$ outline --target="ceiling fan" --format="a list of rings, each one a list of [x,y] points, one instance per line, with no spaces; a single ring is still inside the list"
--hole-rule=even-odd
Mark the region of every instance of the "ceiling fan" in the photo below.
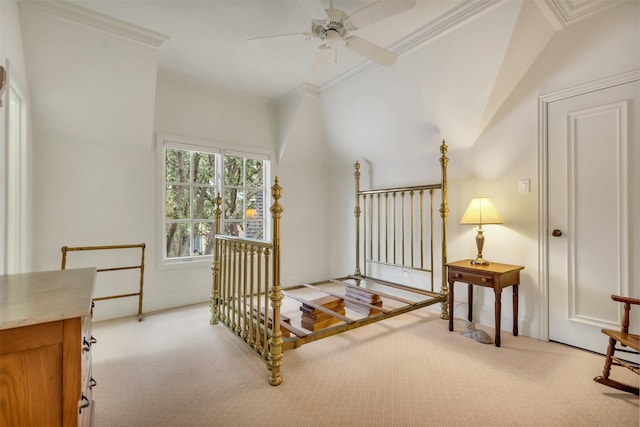
[[[388,66],[394,63],[398,57],[396,53],[351,34],[352,32],[401,12],[415,6],[415,0],[377,0],[370,3],[350,14],[333,7],[333,0],[330,1],[329,9],[322,9],[320,1],[299,0],[300,5],[312,16],[324,15],[327,17],[322,19],[311,18],[311,32],[282,34],[263,37],[250,38],[249,41],[261,40],[279,37],[302,36],[307,40],[316,39],[320,40],[321,44],[318,48],[319,51],[334,49],[336,53],[336,63],[337,61],[337,47],[340,41],[349,49],[380,65]]]

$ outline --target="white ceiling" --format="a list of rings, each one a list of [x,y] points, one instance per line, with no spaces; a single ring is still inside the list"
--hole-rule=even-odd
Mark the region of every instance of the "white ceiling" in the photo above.
[[[310,31],[312,18],[326,18],[316,15],[329,6],[328,0],[72,0],[63,4],[67,15],[75,15],[77,19],[93,22],[103,18],[80,13],[73,5],[110,17],[117,24],[127,23],[139,27],[159,49],[159,67],[163,70],[200,82],[270,99],[278,99],[306,83],[322,88],[360,70],[376,65],[341,45],[337,52],[337,62],[330,60],[322,70],[313,64],[320,41],[316,39],[306,40],[302,37],[273,38],[257,42],[247,42],[248,38]],[[401,54],[408,52],[445,32],[471,21],[474,17],[509,0],[417,0],[414,7],[358,30],[352,34]],[[537,0],[559,28],[592,13],[613,0]],[[335,0],[333,6],[350,14],[375,0]],[[391,3],[404,0],[383,0]]]
[[[250,42],[248,38],[310,31],[312,18],[325,19],[327,16],[314,16],[329,6],[329,0],[170,0],[72,0],[71,3],[158,33],[167,37],[159,46],[159,62],[162,69],[200,81],[268,98],[278,98],[306,82],[319,87],[336,77],[368,61],[342,46],[337,51],[337,63],[330,59],[323,71],[314,69],[314,57],[320,43],[318,39],[307,40],[303,37],[286,37]],[[416,7],[358,30],[352,34],[387,48],[461,4],[463,0],[418,0]],[[335,0],[334,6],[349,14],[372,2],[371,0]]]

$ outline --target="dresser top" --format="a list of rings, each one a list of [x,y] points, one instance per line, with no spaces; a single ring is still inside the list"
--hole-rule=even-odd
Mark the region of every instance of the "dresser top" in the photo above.
[[[37,272],[18,274],[0,275],[0,330],[85,316],[91,314],[91,306],[95,283],[96,267],[86,268]]]

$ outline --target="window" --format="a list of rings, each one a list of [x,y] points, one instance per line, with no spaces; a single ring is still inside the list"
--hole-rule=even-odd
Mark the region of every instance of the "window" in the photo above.
[[[235,155],[224,155],[224,220],[222,229],[224,234],[247,238],[263,240],[265,227],[264,184],[264,161]]]
[[[215,200],[219,194],[222,200],[221,233],[246,238],[264,240],[268,238],[266,234],[268,217],[264,212],[268,195],[265,190],[265,182],[268,182],[269,161],[267,156],[261,154],[247,153],[216,148],[203,144],[183,143],[175,138],[167,139],[162,137],[163,201],[162,237],[163,245],[163,262],[205,260],[212,255],[215,230],[216,210]]]
[[[165,147],[165,226],[166,258],[178,258],[212,254],[212,247],[215,224],[215,209],[214,202],[216,195],[216,154],[169,147]]]

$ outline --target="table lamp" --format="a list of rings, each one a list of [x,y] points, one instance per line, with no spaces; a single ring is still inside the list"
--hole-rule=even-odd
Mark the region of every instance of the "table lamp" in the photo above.
[[[502,224],[503,220],[498,213],[489,198],[485,197],[481,197],[477,198],[473,198],[466,210],[459,224],[469,224],[478,225],[478,229],[476,239],[477,251],[478,251],[476,259],[471,261],[471,265],[487,265],[490,263],[483,258],[482,251],[484,243],[484,237],[482,227],[483,224]]]

